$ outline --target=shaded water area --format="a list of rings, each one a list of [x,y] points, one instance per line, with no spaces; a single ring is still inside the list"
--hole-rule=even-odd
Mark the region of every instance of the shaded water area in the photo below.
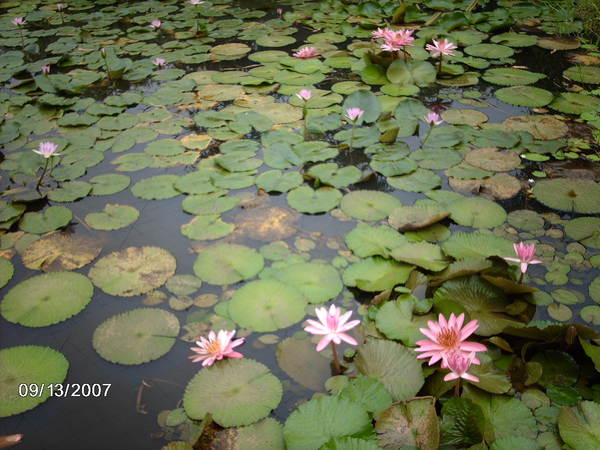
[[[325,162],[333,162],[342,167],[353,166],[361,170],[360,180],[334,187],[341,197],[356,191],[374,191],[383,192],[398,200],[397,206],[429,201],[424,193],[430,191],[455,191],[467,197],[478,196],[492,200],[504,210],[500,222],[487,226],[468,226],[469,216],[475,222],[497,212],[482,204],[484,217],[478,219],[478,213],[471,210],[455,212],[424,231],[417,229],[411,232],[416,241],[441,244],[452,235],[463,232],[474,233],[485,229],[484,234],[507,238],[507,243],[525,240],[537,241],[539,256],[545,264],[530,265],[525,282],[549,293],[548,295],[513,303],[511,312],[523,325],[529,321],[552,321],[583,324],[597,330],[600,314],[594,309],[581,313],[583,308],[595,306],[600,299],[589,292],[589,287],[600,274],[600,246],[596,240],[598,231],[573,232],[570,237],[565,237],[564,229],[569,220],[581,217],[599,218],[596,199],[586,211],[567,211],[550,207],[533,196],[531,190],[537,181],[544,179],[565,178],[600,182],[595,160],[584,157],[599,150],[596,145],[574,153],[566,138],[590,137],[590,128],[582,123],[577,126],[570,124],[568,133],[551,140],[534,139],[517,134],[523,129],[504,130],[509,136],[479,136],[475,142],[460,139],[455,143],[447,146],[441,142],[454,136],[436,136],[436,131],[452,125],[445,123],[430,133],[430,127],[421,118],[411,117],[406,119],[417,123],[415,131],[386,142],[391,152],[395,151],[408,155],[423,148],[425,139],[436,139],[433,145],[460,155],[455,163],[437,161],[439,154],[432,154],[430,164],[418,159],[413,169],[397,176],[387,174],[387,168],[379,169],[372,164],[374,154],[381,154],[379,133],[374,139],[360,132],[353,148],[348,148],[350,123],[340,121],[341,103],[358,89],[367,89],[381,95],[383,82],[370,82],[374,78],[365,75],[361,63],[371,30],[385,23],[379,18],[356,21],[364,27],[353,37],[336,34],[336,28],[327,22],[327,12],[322,10],[312,19],[306,12],[316,5],[308,3],[283,2],[283,17],[274,9],[280,7],[273,2],[256,3],[248,1],[229,2],[225,0],[200,8],[200,14],[207,25],[207,37],[193,35],[189,30],[199,25],[187,16],[197,13],[191,5],[176,1],[156,2],[145,8],[137,1],[120,2],[118,7],[110,1],[96,2],[95,6],[79,1],[64,13],[73,20],[66,23],[85,28],[85,14],[91,15],[91,23],[102,22],[102,15],[106,14],[106,38],[99,31],[102,27],[91,29],[98,34],[81,34],[75,47],[66,45],[66,52],[79,52],[87,45],[94,48],[118,48],[120,58],[130,58],[131,62],[125,74],[148,67],[148,75],[141,80],[127,81],[121,78],[113,83],[106,80],[102,60],[85,51],[90,58],[76,61],[52,60],[51,74],[69,74],[74,67],[80,66],[102,72],[103,77],[89,86],[73,92],[61,93],[68,99],[94,99],[90,103],[102,103],[108,97],[132,93],[141,94],[142,99],[115,113],[124,120],[122,114],[145,115],[145,127],[159,131],[149,138],[123,146],[124,150],[112,151],[120,135],[130,129],[119,125],[101,129],[88,150],[103,154],[96,164],[87,165],[80,176],[70,176],[65,166],[58,166],[53,173],[63,174],[64,180],[56,181],[49,175],[41,192],[47,193],[72,180],[88,182],[98,175],[120,173],[130,177],[129,187],[108,196],[85,193],[74,201],[56,201],[46,198],[35,199],[34,187],[40,172],[42,162],[25,158],[21,162],[10,155],[36,148],[40,140],[55,140],[61,143],[62,158],[78,159],[76,145],[68,146],[69,134],[99,126],[95,122],[89,126],[75,127],[57,125],[61,104],[50,98],[40,112],[33,115],[33,122],[47,117],[51,125],[29,124],[34,132],[18,134],[12,139],[4,137],[10,132],[8,124],[19,112],[17,108],[27,103],[22,96],[38,97],[40,93],[30,82],[31,76],[42,77],[33,68],[36,62],[57,57],[57,51],[47,51],[48,46],[56,43],[58,39],[51,32],[46,36],[43,31],[62,26],[54,12],[50,22],[35,16],[36,7],[43,7],[42,11],[53,11],[46,5],[29,2],[21,10],[29,19],[29,31],[39,45],[25,56],[26,70],[11,74],[10,69],[3,66],[4,122],[2,136],[4,161],[1,166],[0,190],[5,192],[1,200],[25,204],[27,212],[43,211],[50,206],[65,206],[73,213],[69,223],[58,227],[71,238],[79,238],[103,248],[98,256],[87,265],[72,271],[90,277],[90,268],[107,255],[131,247],[155,246],[168,251],[176,260],[176,275],[197,275],[194,265],[201,253],[215,244],[232,243],[259,250],[266,255],[265,270],[258,276],[267,278],[284,269],[286,260],[325,263],[339,273],[340,285],[343,276],[344,286],[331,300],[363,317],[367,316],[367,306],[379,292],[393,288],[393,284],[382,289],[359,289],[360,280],[348,281],[344,272],[362,260],[348,249],[345,238],[361,222],[372,226],[386,224],[390,211],[380,220],[360,217],[361,211],[353,213],[352,205],[339,206],[339,201],[332,207],[309,215],[290,200],[287,193],[269,192],[256,186],[254,178],[268,170],[279,169],[289,172],[296,170],[302,177],[300,183],[317,188],[329,184],[322,178],[320,184],[307,174],[312,166]],[[16,415],[0,419],[0,435],[24,433],[25,439],[21,449],[69,449],[84,448],[88,450],[113,448],[158,449],[171,440],[187,440],[197,431],[197,424],[186,429],[176,426],[164,428],[165,413],[159,418],[160,411],[180,409],[185,388],[201,367],[188,359],[193,339],[207,333],[211,326],[238,330],[238,336],[245,336],[246,342],[239,350],[248,358],[261,362],[283,383],[283,398],[270,415],[282,424],[300,404],[322,389],[310,389],[281,368],[278,359],[283,351],[276,346],[288,338],[303,337],[303,320],[292,320],[292,325],[265,332],[254,332],[235,323],[227,315],[226,303],[236,290],[255,279],[254,275],[230,285],[218,285],[203,281],[202,285],[188,294],[177,294],[177,286],[167,289],[163,282],[155,289],[146,289],[143,294],[130,296],[110,295],[102,288],[95,284],[92,301],[72,317],[49,326],[23,326],[0,316],[0,350],[23,345],[47,346],[62,353],[70,364],[65,384],[109,384],[109,389],[98,398],[80,397],[51,398],[32,409]],[[214,164],[213,156],[227,153],[218,151],[221,144],[245,138],[261,144],[253,156],[261,161],[256,171],[238,169],[231,171],[253,178],[250,184],[233,177],[205,192],[222,192],[224,197],[238,198],[233,207],[220,209],[212,203],[206,207],[218,210],[218,219],[237,228],[216,238],[193,239],[181,233],[194,216],[182,210],[182,202],[195,191],[169,193],[175,187],[146,186],[134,195],[131,188],[146,179],[160,175],[173,175],[180,179],[201,169],[220,171],[219,176],[232,175]],[[308,119],[322,115],[340,123],[318,132],[318,125],[309,133],[310,139],[327,143],[337,150],[333,156],[279,165],[268,161],[276,160],[263,140],[265,134],[277,129],[288,130],[301,137],[305,125],[300,114],[301,104],[279,111],[286,117],[280,121],[270,116],[268,130],[257,131],[258,125],[243,132],[199,124],[211,120],[229,122],[234,120],[220,117],[198,119],[197,114],[203,111],[222,111],[257,102],[249,111],[268,116],[269,108],[293,102],[297,91],[306,85],[325,92],[320,95],[340,95],[340,101],[325,102],[326,107],[309,107]],[[99,325],[114,316],[146,306],[163,309],[175,315],[181,326],[178,338],[170,351],[153,361],[135,365],[116,364],[100,356],[93,344],[94,334]],[[541,114],[561,114],[560,110],[547,110],[547,104],[529,107],[506,103],[495,96],[496,90],[505,86],[478,79],[475,83],[448,85],[430,83],[419,86],[416,93],[404,96],[387,95],[382,113],[393,116],[397,100],[407,98],[418,99],[425,107],[438,112],[473,109],[485,114],[486,119],[473,121],[472,115],[453,122],[467,136],[467,127],[475,128],[474,134],[483,129],[482,123],[501,124],[511,117]],[[515,46],[514,57],[497,58],[489,55],[495,67],[524,67],[529,71],[547,75],[535,85],[556,95],[565,90],[564,71],[572,65],[563,52],[549,54],[549,47]],[[312,71],[303,71],[301,66],[286,65],[286,70],[298,69],[293,75],[281,75],[251,70],[272,64],[274,73],[283,67],[276,64],[281,55],[261,55],[264,60],[251,57],[254,53],[272,50],[283,51],[289,55],[307,42],[312,43],[330,58],[351,58],[351,61],[331,61],[331,69],[321,78],[311,79]],[[547,158],[522,157],[520,162],[506,170],[492,170],[484,165],[463,167],[469,174],[450,179],[444,171],[458,165],[472,149],[497,146],[519,154],[551,156]],[[17,232],[25,230],[15,221],[7,226],[1,243],[4,257],[14,265],[14,275],[0,291],[1,298],[25,280],[44,272],[25,267],[22,259],[27,247],[22,243],[13,247]],[[116,160],[132,154],[149,154],[145,151],[153,142],[168,139],[182,141],[191,135],[212,136],[209,145],[185,148],[186,154],[197,153],[190,161],[169,159],[179,153],[154,155],[154,159],[125,160],[126,168],[117,166]],[[101,211],[108,204],[128,205],[140,213],[134,221],[116,230],[100,230],[86,223],[88,214]],[[16,2],[5,2],[0,5],[2,16],[0,23],[3,39],[0,43],[3,52],[15,52],[21,47],[11,34],[10,19],[19,13]],[[307,384],[323,383],[329,376],[329,350],[305,361],[318,372]],[[397,187],[403,175],[412,173],[415,169],[424,171],[421,181],[427,186],[431,181],[430,172],[439,176],[440,181],[422,189],[402,189]],[[484,186],[480,177],[490,177],[498,171],[511,176],[509,186],[519,186],[512,195],[505,195],[504,185],[496,190]],[[239,74],[230,79],[211,78],[211,83],[202,78],[202,72],[237,73],[237,69],[250,73],[258,79],[245,82]],[[161,88],[173,85],[174,80],[195,80],[193,88],[174,88],[165,95],[174,97],[173,102],[158,97]],[[155,17],[163,20],[162,29],[153,36],[147,36],[148,31],[129,31],[133,26],[145,27]],[[171,50],[178,49],[177,41],[192,45],[196,40],[206,47],[194,52],[173,55]],[[208,83],[216,91],[226,85],[227,93],[216,100],[211,100],[209,91],[199,96],[192,93],[202,90]],[[249,45],[248,51],[231,47],[223,49],[223,53],[210,53],[212,47],[235,42]],[[136,15],[115,20],[115,15],[121,7],[141,7]],[[162,55],[167,58],[166,68],[156,69],[149,61]],[[523,140],[518,144],[497,144],[494,139],[507,140],[516,135]],[[422,289],[416,294],[420,299],[433,297],[433,287]],[[248,30],[266,23],[268,32],[254,36]],[[562,144],[547,151],[542,148],[545,144],[565,138]],[[467,36],[462,47],[478,45],[477,37]],[[272,37],[291,37],[291,43],[282,45],[273,41]],[[156,43],[156,48],[135,49],[129,46],[139,42],[152,46]],[[157,110],[169,112],[158,120],[147,119]],[[33,242],[45,232],[28,233],[24,239]],[[515,25],[497,31],[514,32],[529,29]],[[461,74],[456,67],[447,68],[446,78]],[[367,335],[382,337],[371,322]],[[213,294],[220,299],[215,308],[205,294]],[[258,103],[258,96],[275,98],[273,103]],[[208,222],[202,229],[189,231],[200,235],[214,224]],[[516,271],[502,266],[503,274],[510,273],[513,278],[518,278]],[[314,305],[306,303],[307,317],[313,317]],[[157,301],[147,296],[150,291],[163,293]],[[560,120],[565,122],[578,116],[565,112]],[[191,55],[207,55],[204,62],[195,62]],[[182,70],[172,73],[160,80],[160,71]],[[342,81],[357,83],[355,87],[339,86]],[[293,372],[301,377],[307,374],[301,367]],[[71,38],[77,34],[73,29],[62,33]],[[22,163],[34,171],[14,169]],[[495,2],[487,2],[487,11],[494,11]],[[513,257],[513,253],[501,255],[491,252],[488,256]],[[277,241],[277,251],[265,246]],[[371,130],[376,130],[375,119],[369,121]],[[164,195],[169,198],[159,199],[143,198]],[[580,83],[590,90],[594,83]],[[440,197],[434,199],[442,203],[450,200]],[[212,16],[210,6],[220,13]],[[351,11],[350,17],[357,18],[357,11]],[[339,135],[340,130],[346,130],[347,136]],[[323,33],[319,28],[319,24],[327,28]],[[239,110],[230,109],[231,114],[238,114]],[[425,268],[420,270],[436,278]],[[366,17],[369,11],[366,7],[362,12]],[[263,37],[264,46],[256,42]],[[231,93],[235,84],[239,92]],[[363,335],[362,331],[355,333],[356,338]],[[277,75],[284,81],[276,83]],[[146,168],[135,168],[138,163]],[[583,352],[574,350],[580,357]],[[536,35],[544,35],[536,29]],[[478,70],[468,66],[466,70]],[[522,210],[532,211],[529,215]],[[401,123],[402,117],[395,117]],[[460,216],[468,219],[454,219]],[[570,151],[571,156],[563,156]]]

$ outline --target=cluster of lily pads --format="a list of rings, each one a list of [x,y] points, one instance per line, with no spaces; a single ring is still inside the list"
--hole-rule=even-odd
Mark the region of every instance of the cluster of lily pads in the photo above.
[[[170,449],[187,449],[204,439],[235,449],[331,449],[422,448],[558,449],[565,444],[576,450],[598,447],[600,342],[600,185],[590,167],[598,158],[589,126],[599,125],[600,52],[572,38],[548,36],[565,27],[544,4],[519,0],[482,1],[458,0],[278,3],[279,11],[227,1],[74,2],[49,4],[35,1],[4,2],[0,28],[1,125],[0,284],[3,288],[0,315],[19,334],[38,327],[68,327],[100,291],[110,297],[132,299],[136,307],[90,324],[93,349],[107,362],[130,366],[151,363],[177,347],[196,342],[189,366],[202,362],[182,394],[182,407],[160,412],[158,422]],[[68,382],[69,361],[60,351],[39,345],[0,348],[0,418],[25,413],[49,397],[19,397],[17,384]],[[134,231],[140,218],[152,217],[142,205],[168,206],[180,202],[181,214],[169,222],[197,255],[187,268],[159,240],[107,251],[111,237]],[[530,70],[528,59],[537,53],[566,65],[553,75]],[[304,401],[277,419],[271,415],[285,397],[299,394]],[[275,356],[279,372],[247,354],[248,345]],[[438,354],[441,365],[422,365],[414,349]],[[481,342],[462,342],[473,332]],[[348,322],[353,309],[363,318]]]

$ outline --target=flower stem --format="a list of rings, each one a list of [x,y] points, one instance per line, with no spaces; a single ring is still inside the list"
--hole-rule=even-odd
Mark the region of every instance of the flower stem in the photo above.
[[[333,357],[336,373],[337,374],[342,374],[343,372],[340,364],[336,346],[335,342],[331,342]]]
[[[454,392],[454,396],[456,397],[460,397],[460,378],[457,378],[455,385]]]
[[[519,281],[517,282],[522,283],[524,276],[524,272],[521,272],[519,279]]]
[[[425,142],[429,137],[433,128],[433,125],[431,124],[429,124],[429,128],[427,134],[426,133],[424,140],[423,138],[422,143],[426,143]]]
[[[64,24],[64,17],[62,11],[59,11],[61,19],[61,24]]]
[[[355,120],[352,124],[351,137],[349,148],[349,150],[352,150],[353,148],[353,143],[355,135],[355,122],[356,124]]]
[[[36,191],[37,189],[39,192],[39,187],[46,173],[48,167],[49,159],[51,158],[46,158],[45,163],[42,174],[38,180],[36,187]]]
[[[441,53],[440,56],[438,63],[438,76],[441,72],[442,66],[442,62],[443,56]]]
[[[305,141],[308,140],[308,136],[307,121],[306,117],[307,113],[306,100],[304,103],[303,110],[303,114],[302,116],[304,123],[303,137]]]
[[[19,27],[20,36],[22,45],[22,48],[25,49],[25,43],[24,38],[23,31],[21,27]]]

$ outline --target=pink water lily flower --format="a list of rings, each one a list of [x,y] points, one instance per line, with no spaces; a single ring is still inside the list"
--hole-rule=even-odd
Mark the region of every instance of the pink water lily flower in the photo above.
[[[278,15],[279,16],[281,17],[283,13],[283,8],[278,8],[277,7],[276,12]]]
[[[315,47],[305,47],[294,53],[293,54],[294,57],[304,59],[305,59],[317,57],[320,56]]]
[[[16,26],[21,26],[25,24],[26,22],[24,18],[22,17],[16,17],[10,21]]]
[[[454,56],[453,50],[458,48],[458,47],[446,39],[441,40],[437,41],[433,39],[433,45],[429,44],[426,45],[426,50],[431,52],[431,56],[436,57],[443,55],[450,56]]]
[[[449,381],[461,378],[474,382],[479,382],[479,378],[468,373],[467,372],[473,363],[478,364],[478,360],[476,363],[475,353],[473,352],[468,353],[460,351],[455,351],[449,354],[444,364],[443,362],[441,367],[450,369],[451,372],[444,377],[444,381]]]
[[[150,24],[149,27],[155,30],[160,28],[160,27],[162,23],[160,20],[156,19],[157,20],[153,20]]]
[[[56,152],[58,145],[52,142],[47,141],[39,143],[39,147],[38,150],[32,150],[33,152],[38,154],[44,157],[44,158],[48,158],[52,156],[57,156],[61,154]]]
[[[425,116],[425,120],[428,124],[433,125],[438,125],[444,122],[442,121],[440,115],[435,112],[430,112]]]
[[[312,91],[308,89],[303,89],[296,93],[296,96],[302,100],[307,101],[312,97]]]
[[[529,264],[542,264],[543,262],[539,260],[535,259],[536,250],[535,248],[535,244],[526,244],[522,242],[517,243],[519,244],[513,244],[514,249],[518,257],[518,258],[505,257],[504,259],[508,261],[520,263],[520,268],[522,275],[526,272]]]
[[[154,65],[155,65],[160,68],[164,66],[166,62],[166,60],[162,58],[158,58],[158,57],[152,61]]]
[[[419,359],[430,358],[428,365],[432,365],[441,360],[446,363],[448,355],[455,351],[470,352],[479,352],[488,350],[485,346],[477,342],[465,341],[478,327],[478,320],[473,320],[463,326],[465,316],[462,312],[457,318],[453,312],[447,322],[443,315],[439,313],[438,322],[428,321],[428,328],[420,328],[421,333],[429,339],[416,341],[416,343],[419,347],[414,350],[418,352],[423,352],[417,358]],[[479,365],[479,360],[473,356],[473,361]]]
[[[65,10],[64,9],[68,6],[64,3],[58,3],[56,5],[56,9],[59,11]]]
[[[41,66],[41,71],[43,74],[47,74],[49,73],[51,69],[49,65],[45,65]]]
[[[401,50],[406,46],[413,46],[412,42],[416,39],[412,35],[414,30],[403,29],[396,31],[387,29],[382,31],[382,36],[385,42],[380,46],[383,50],[391,52]]]
[[[362,109],[358,108],[348,108],[345,115],[348,119],[354,122],[356,122],[359,118],[363,116],[364,112]]]
[[[189,0],[189,2],[193,5],[198,5],[204,3],[204,1],[198,0]]]
[[[214,331],[209,331],[208,339],[201,337],[196,343],[199,347],[190,347],[197,355],[188,356],[194,362],[202,361],[202,367],[211,366],[215,361],[223,359],[224,357],[235,358],[243,358],[242,354],[233,350],[236,347],[243,344],[246,339],[242,338],[231,341],[237,330],[230,331],[219,330],[217,335]]]
[[[359,345],[356,340],[345,332],[357,326],[361,320],[354,320],[347,322],[353,311],[348,311],[341,316],[341,309],[332,304],[328,312],[326,308],[316,308],[315,311],[320,321],[308,320],[309,325],[303,329],[312,334],[319,335],[323,335],[316,348],[317,351],[322,351],[331,341],[335,344],[339,344],[344,341],[352,345]]]

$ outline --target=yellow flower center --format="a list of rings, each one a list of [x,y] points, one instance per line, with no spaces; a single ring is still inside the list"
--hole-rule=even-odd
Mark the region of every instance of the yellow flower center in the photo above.
[[[457,332],[453,329],[443,328],[440,332],[438,336],[438,340],[439,344],[449,348],[453,348],[458,344],[459,340],[459,336]]]

